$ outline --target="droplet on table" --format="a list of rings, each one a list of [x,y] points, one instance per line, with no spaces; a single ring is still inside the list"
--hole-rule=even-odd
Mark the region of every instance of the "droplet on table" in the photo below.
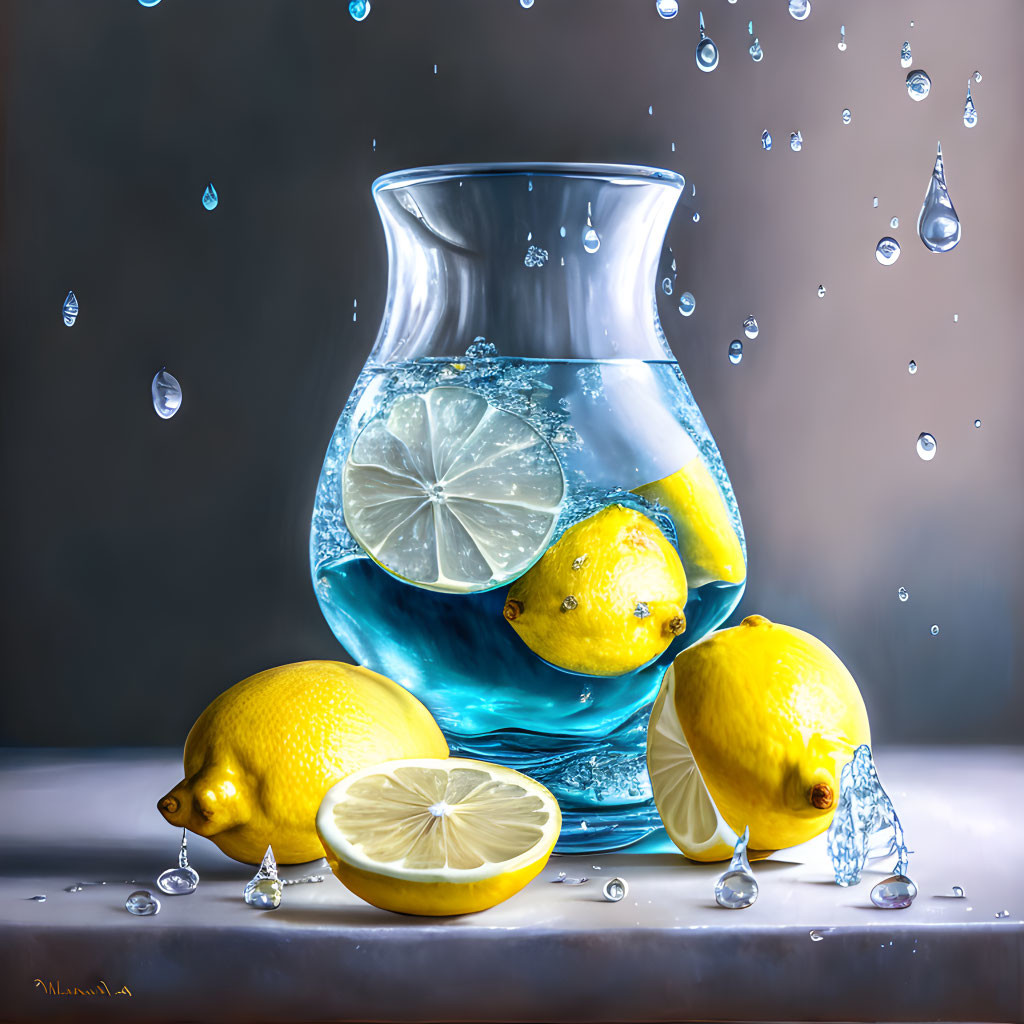
[[[898,590],[898,597],[901,602],[906,602],[909,598],[909,593],[906,588],[901,586]]]
[[[698,69],[708,74],[717,68],[719,61],[719,54],[717,46],[706,33],[702,10],[699,17],[699,26],[700,36],[696,47],[695,58]]]
[[[728,352],[728,357],[730,362],[735,365],[741,362],[743,355],[743,342],[737,339],[732,341],[729,345]]]
[[[192,894],[198,886],[200,879],[198,872],[189,864],[187,850],[187,831],[183,829],[181,844],[178,856],[178,867],[165,870],[157,877],[157,886],[164,893],[170,895]]]
[[[931,635],[935,636],[940,633],[940,628],[937,624],[933,624],[930,628]]]
[[[773,138],[768,130],[764,130],[761,137],[762,146],[765,151],[770,151],[772,147]]]
[[[913,101],[918,102],[923,100],[929,95],[931,87],[931,80],[928,74],[920,69],[910,71],[906,78],[906,85],[908,94]]]
[[[802,151],[803,140],[801,131],[798,130],[790,134],[790,147],[792,151],[797,152]]]
[[[63,321],[66,326],[70,327],[75,324],[79,311],[79,303],[73,291],[69,291],[65,299],[62,309]]]
[[[609,902],[620,902],[628,893],[628,884],[625,879],[618,877],[607,880],[604,886],[602,892],[604,899]]]
[[[967,92],[963,114],[963,122],[965,127],[972,128],[978,124],[978,116],[971,92],[970,80],[968,80]]]
[[[811,5],[810,0],[789,0],[789,12],[794,19],[799,21],[806,20],[811,11]]]
[[[955,885],[952,888],[952,895],[957,898],[964,898],[965,894],[964,890],[961,886]]]
[[[283,887],[278,875],[277,865],[271,846],[268,847],[257,873],[246,885],[243,891],[243,898],[246,904],[258,909],[275,909],[280,906]]]
[[[915,360],[911,359],[908,364],[908,372],[912,375],[917,373],[918,367]]]
[[[728,909],[745,909],[752,905],[758,897],[758,884],[752,873],[746,851],[749,840],[749,826],[737,840],[728,869],[718,878],[715,888],[715,899],[719,906]]]
[[[935,457],[937,446],[934,436],[927,432],[922,432],[917,439],[916,448],[917,453],[922,460],[927,461],[931,461]]]
[[[877,907],[884,909],[904,909],[910,906],[918,892],[916,884],[908,877],[902,874],[894,874],[878,883],[871,889],[870,896],[871,902]]]
[[[904,41],[900,51],[900,63],[902,68],[909,68],[912,62],[912,53],[909,41]]]
[[[918,234],[924,244],[930,251],[938,253],[949,251],[957,245],[961,236],[961,225],[948,193],[944,172],[941,143],[937,147],[937,154],[918,221]]]
[[[371,9],[371,5],[370,0],[350,0],[348,7],[349,12],[351,16],[355,21],[360,22],[366,19],[370,13]],[[523,6],[532,6],[532,0],[527,4],[523,4]]]
[[[751,314],[746,317],[743,322],[743,328],[745,336],[752,341],[757,338],[759,333],[759,326],[755,316]]]
[[[131,893],[125,901],[125,909],[130,913],[136,916],[152,916],[160,912],[161,902],[147,890],[138,890]]]
[[[680,297],[678,307],[680,315],[688,317],[695,311],[695,297],[688,291],[684,291]]]
[[[45,902],[47,898],[45,894],[41,894],[37,895],[34,895],[25,899],[28,901],[40,902]]]
[[[817,294],[819,298],[823,298],[826,293],[826,288],[823,284],[819,284],[817,290]]]
[[[215,209],[219,202],[218,194],[212,182],[209,182],[204,191],[202,197],[202,204],[207,211],[211,211]]]
[[[885,236],[876,244],[875,256],[878,263],[884,266],[889,266],[895,263],[900,256],[901,248],[898,241],[890,236]]]
[[[163,369],[154,376],[151,386],[151,392],[154,409],[159,417],[163,419],[169,419],[175,415],[182,403],[182,392],[180,384],[174,376]]]
[[[656,0],[656,10],[659,16],[666,20],[674,18],[678,12],[678,0]]]
[[[553,883],[572,885],[580,885],[589,881],[588,876],[567,876],[566,872],[560,871],[558,876],[550,881]]]

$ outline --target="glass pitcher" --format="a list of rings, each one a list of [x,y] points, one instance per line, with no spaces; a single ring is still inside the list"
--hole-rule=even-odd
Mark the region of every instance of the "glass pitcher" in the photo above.
[[[433,712],[454,754],[496,762],[524,772],[551,788],[563,809],[562,852],[610,850],[638,843],[657,849],[660,824],[646,769],[646,723],[664,671],[675,655],[719,625],[737,605],[745,583],[746,557],[739,511],[718,450],[661,330],[654,296],[664,236],[677,201],[686,202],[683,177],[667,170],[615,165],[512,164],[435,167],[388,173],[371,186],[387,240],[390,281],[378,337],[331,437],[317,489],[310,541],[312,578],[321,609],[336,636],[355,660],[402,683]],[[614,574],[614,553],[593,530],[596,548],[562,559],[559,543],[574,544],[573,529],[611,506],[647,546],[667,543],[685,571],[684,610],[658,635],[661,652],[624,672],[590,660],[578,642],[529,645],[516,594],[526,584],[558,601],[569,573],[588,580],[553,606],[543,627],[592,622],[599,635],[586,642],[639,659],[629,638],[654,621],[644,594],[596,593]],[[637,621],[612,616],[621,598]],[[587,554],[605,565],[588,576]]]

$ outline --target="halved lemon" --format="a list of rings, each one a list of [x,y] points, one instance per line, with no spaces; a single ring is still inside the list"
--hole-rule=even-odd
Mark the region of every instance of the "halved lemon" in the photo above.
[[[490,908],[515,894],[542,870],[561,831],[561,814],[556,800],[544,786],[513,770],[474,759],[401,759],[362,769],[337,782],[323,797],[315,824],[332,870],[343,884],[361,898],[380,908],[406,914],[442,916],[470,913]]]
[[[542,435],[523,418],[495,407],[480,395],[461,387],[444,386],[399,397],[388,410],[366,424],[352,445],[343,473],[343,511],[349,531],[370,557],[392,574],[419,586],[440,591],[464,593],[490,589],[512,581],[528,569],[547,548],[565,495],[564,477],[556,454]]]

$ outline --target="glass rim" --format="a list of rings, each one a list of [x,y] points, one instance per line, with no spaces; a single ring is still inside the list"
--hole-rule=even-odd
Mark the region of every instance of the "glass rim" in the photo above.
[[[668,169],[653,166],[609,163],[515,162],[485,162],[426,166],[392,171],[377,177],[371,185],[371,195],[419,184],[450,180],[454,178],[479,178],[493,176],[546,176],[572,178],[591,178],[626,184],[648,183],[661,184],[682,190],[686,183],[684,176]]]

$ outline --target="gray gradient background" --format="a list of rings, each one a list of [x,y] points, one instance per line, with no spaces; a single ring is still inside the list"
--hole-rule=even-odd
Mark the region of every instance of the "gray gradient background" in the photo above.
[[[527,11],[515,0],[377,0],[367,22],[354,24],[341,0],[298,3],[168,0],[149,10],[130,0],[20,0],[1,7],[4,129],[0,386],[2,745],[179,744],[207,701],[242,676],[285,661],[343,655],[319,613],[307,572],[308,521],[325,444],[376,332],[386,283],[384,244],[368,189],[377,173],[439,161],[584,160],[663,164],[697,182],[701,223],[674,221],[668,236],[698,311],[686,321],[665,301],[663,326],[724,455],[745,519],[751,563],[741,614],[757,612],[815,633],[836,650],[860,681],[878,742],[1020,742],[1024,720],[1019,629],[1022,618],[1021,286],[1024,281],[1021,208],[1024,5],[1008,0],[972,4],[816,1],[808,22],[791,20],[783,2],[706,3],[707,27],[723,53],[718,71],[703,76],[693,64],[698,6],[686,1],[674,22],[659,20],[652,0],[539,0]],[[929,255],[913,231],[938,139],[943,140],[949,188],[965,230],[957,250]],[[184,385],[183,410],[167,423],[152,414],[148,382],[165,362]],[[908,99],[897,54],[904,37],[934,83],[922,104]],[[876,264],[872,249],[897,214],[903,257],[890,269]],[[762,328],[737,367],[725,355],[749,311]],[[977,67],[978,128],[962,127],[966,78]],[[69,287],[82,303],[77,326],[64,328],[59,308]],[[938,456],[926,465],[913,450],[920,430],[937,436]],[[745,53],[750,16],[767,56],[756,66]],[[211,215],[199,201],[211,177],[222,201]],[[806,142],[798,155],[786,143],[798,127]],[[759,146],[764,127],[776,138],[771,154]],[[844,22],[848,51],[835,47]]]

